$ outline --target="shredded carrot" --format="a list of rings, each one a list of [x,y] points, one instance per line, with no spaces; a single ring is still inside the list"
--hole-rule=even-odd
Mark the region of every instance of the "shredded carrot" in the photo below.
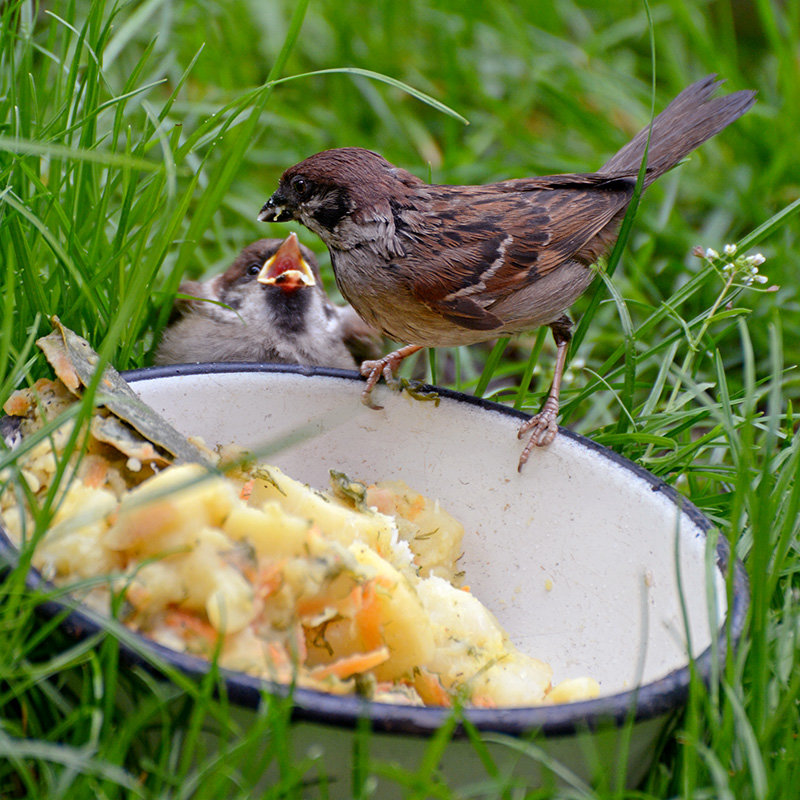
[[[296,667],[289,653],[283,643],[279,641],[271,641],[266,644],[266,656],[269,662],[268,667],[268,673],[271,678],[280,682],[289,682],[296,671]]]
[[[245,482],[240,491],[239,498],[245,501],[249,500],[254,488],[255,484],[255,479],[251,479]]]
[[[299,624],[295,626],[294,635],[297,658],[300,665],[304,665],[308,656],[307,643],[304,628]]]
[[[421,495],[416,495],[413,501],[409,502],[407,497],[404,498],[408,504],[408,508],[406,512],[403,516],[412,521],[424,510],[425,504],[425,498]]]
[[[167,627],[179,629],[184,632],[193,634],[206,640],[212,642],[218,638],[219,634],[210,623],[202,619],[196,614],[185,611],[179,608],[171,607],[166,611],[164,622]]]
[[[336,604],[327,597],[317,595],[303,599],[298,599],[295,604],[295,609],[297,614],[301,619],[315,616],[330,608],[335,608]]]
[[[283,572],[285,565],[285,560],[282,560],[269,563],[260,567],[255,583],[257,588],[256,592],[258,597],[265,599],[279,590],[283,584]]]
[[[105,481],[108,470],[108,463],[103,458],[93,458],[87,455],[86,462],[86,471],[84,477],[84,484],[90,488],[96,489],[101,487]]]
[[[396,511],[395,500],[394,496],[389,490],[372,485],[367,488],[366,502],[370,506],[374,506],[380,513],[391,514]]]
[[[163,499],[140,506],[135,507],[123,514],[119,519],[118,548],[134,551],[145,543],[166,535],[176,528],[179,523],[179,512],[174,503],[167,499]]]
[[[450,707],[452,704],[452,700],[440,680],[439,676],[421,667],[419,670],[415,670],[413,686],[425,704],[428,705]]]
[[[312,617],[330,608],[342,616],[348,618],[355,618],[365,603],[363,585],[356,584],[346,596],[337,599],[328,595],[322,594],[298,600],[295,605],[296,610],[299,617]]]
[[[283,669],[291,667],[291,661],[285,647],[279,642],[273,642],[268,643],[267,648],[269,656],[274,666],[279,669]]]
[[[356,584],[347,597],[340,605],[338,609],[339,613],[352,619],[363,606],[364,602],[364,586],[360,584]]]
[[[384,646],[374,650],[363,653],[359,653],[344,657],[329,664],[320,666],[311,670],[310,675],[313,679],[320,680],[333,676],[341,679],[345,679],[373,668],[388,660],[390,656],[389,649]]]
[[[473,694],[470,698],[470,703],[476,707],[489,708],[497,708],[497,702],[489,696],[477,694]]]
[[[460,587],[462,591],[469,592],[467,593],[471,592],[471,587],[468,585],[464,585]]]
[[[363,585],[363,597],[362,602],[355,615],[355,621],[363,646],[368,649],[373,650],[384,644],[383,629],[383,604],[379,595],[378,586],[386,589],[391,588],[391,583],[384,576],[378,576]]]

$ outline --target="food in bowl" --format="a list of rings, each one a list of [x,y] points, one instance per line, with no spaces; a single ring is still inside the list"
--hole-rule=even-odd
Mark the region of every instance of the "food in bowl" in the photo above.
[[[597,682],[580,677],[552,687],[552,668],[515,648],[493,615],[468,591],[458,567],[463,527],[434,501],[398,482],[363,483],[334,472],[330,490],[313,489],[231,447],[212,453],[198,443],[176,444],[175,433],[154,423],[152,440],[143,434],[140,408],[131,422],[125,402],[113,407],[102,396],[85,432],[85,450],[73,453],[59,485],[54,514],[34,553],[34,564],[46,578],[64,586],[83,581],[81,600],[107,613],[113,607],[128,626],[173,649],[216,658],[222,667],[332,693],[359,693],[381,702],[439,705],[522,706],[582,699],[597,695]],[[75,335],[60,328],[55,333],[57,357],[49,356],[60,379],[43,381],[10,397],[4,411],[16,417],[22,440],[14,470],[32,501],[45,497],[75,426],[77,402],[92,376],[64,359],[76,347]],[[6,476],[1,483],[0,512],[4,525],[19,546],[32,534],[34,518]],[[119,376],[111,371],[100,383],[114,386]],[[45,423],[53,428],[48,436],[41,436]]]

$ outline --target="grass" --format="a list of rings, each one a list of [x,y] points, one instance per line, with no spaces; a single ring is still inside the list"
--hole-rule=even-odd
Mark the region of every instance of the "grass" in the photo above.
[[[286,229],[256,224],[255,215],[285,167],[326,146],[363,145],[436,182],[484,182],[507,177],[595,169],[686,84],[712,71],[724,76],[730,89],[757,88],[758,106],[646,192],[614,277],[600,279],[573,310],[579,323],[563,400],[563,422],[632,458],[679,488],[717,524],[749,571],[753,605],[739,653],[722,664],[719,684],[693,687],[688,705],[643,785],[634,792],[610,784],[539,791],[509,784],[489,769],[481,797],[785,798],[800,783],[798,545],[800,446],[797,431],[800,349],[797,135],[800,103],[800,3],[661,0],[653,3],[562,0],[549,4],[430,2],[255,2],[56,2],[42,6],[10,0],[0,6],[0,400],[48,371],[32,343],[56,313],[120,369],[147,364],[180,279],[220,269],[248,241]],[[286,703],[268,703],[254,728],[241,729],[215,689],[215,677],[164,685],[141,670],[119,670],[117,638],[109,636],[76,643],[34,614],[40,598],[24,589],[18,569],[0,586],[0,797],[244,797],[269,765],[276,777],[263,797],[327,796],[317,762],[292,759]],[[497,346],[443,351],[417,365],[443,382],[533,411],[543,399],[553,352],[549,337],[535,333]],[[436,741],[420,771],[401,775],[370,757],[369,732],[361,732],[353,794],[369,797],[373,774],[386,773],[412,797],[463,797],[436,775]],[[769,283],[748,285],[722,268],[729,259],[691,256],[694,246],[723,251],[725,243],[738,243],[737,256],[763,251]],[[213,746],[202,732],[217,717],[222,731]],[[297,233],[319,253],[313,235]]]

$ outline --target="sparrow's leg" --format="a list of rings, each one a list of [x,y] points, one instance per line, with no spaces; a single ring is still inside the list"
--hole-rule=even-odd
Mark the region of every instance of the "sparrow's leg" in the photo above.
[[[371,392],[382,375],[388,385],[394,385],[394,372],[402,360],[420,350],[423,346],[413,345],[408,345],[390,353],[377,360],[368,360],[361,363],[360,370],[361,374],[367,378],[366,386],[362,392],[362,402],[369,407],[378,410],[383,407],[374,404],[371,398]]]
[[[568,349],[572,336],[571,332],[572,322],[568,316],[564,315],[550,325],[557,347],[557,353],[553,379],[549,393],[539,413],[533,416],[521,426],[518,432],[518,438],[522,438],[526,433],[531,432],[531,436],[520,457],[518,471],[522,469],[534,447],[541,447],[549,445],[554,439],[558,431],[557,420],[559,408],[560,388],[566,361]]]

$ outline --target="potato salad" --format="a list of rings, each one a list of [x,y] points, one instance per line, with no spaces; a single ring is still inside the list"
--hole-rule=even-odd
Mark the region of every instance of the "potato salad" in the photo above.
[[[553,686],[551,666],[517,649],[489,610],[471,592],[458,566],[463,526],[436,502],[400,481],[373,481],[332,471],[330,488],[312,488],[230,446],[212,453],[200,443],[191,444],[206,456],[203,461],[180,461],[153,444],[159,456],[148,459],[135,435],[112,429],[130,424],[99,405],[77,440],[84,444],[66,458],[62,449],[75,432],[77,395],[60,380],[44,380],[11,396],[3,410],[17,420],[22,442],[16,460],[0,474],[0,520],[14,543],[22,547],[35,533],[32,505],[43,500],[61,467],[59,486],[47,528],[36,542],[33,564],[48,581],[73,588],[81,601],[108,614],[113,607],[126,626],[174,650],[216,659],[223,668],[332,693],[358,693],[379,702],[434,705],[525,706],[595,697],[599,686],[591,679],[569,680]],[[43,425],[50,425],[48,436],[35,436]]]

